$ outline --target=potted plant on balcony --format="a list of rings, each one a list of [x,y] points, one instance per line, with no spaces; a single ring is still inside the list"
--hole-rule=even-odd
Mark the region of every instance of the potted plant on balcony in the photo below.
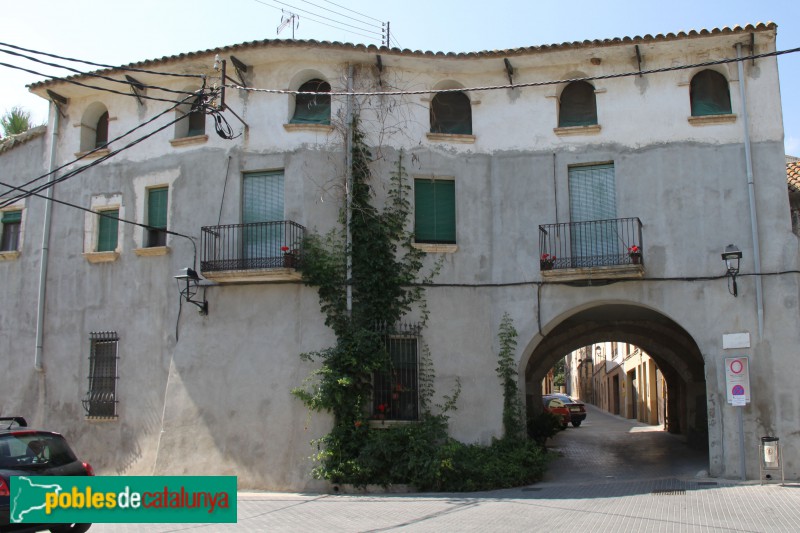
[[[283,253],[283,268],[296,268],[296,255],[295,250],[290,250],[289,246],[281,246],[281,250]]]
[[[546,253],[540,257],[540,270],[552,270],[556,259],[556,256]]]
[[[641,264],[641,249],[637,245],[633,245],[628,248],[628,253],[631,260],[632,264]]]

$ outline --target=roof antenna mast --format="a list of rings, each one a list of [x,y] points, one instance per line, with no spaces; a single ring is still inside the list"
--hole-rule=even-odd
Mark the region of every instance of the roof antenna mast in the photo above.
[[[277,34],[279,35],[283,29],[284,29],[291,24],[292,30],[292,39],[295,40],[295,29],[299,28],[299,16],[294,13],[288,11],[282,10],[281,22],[277,29]]]

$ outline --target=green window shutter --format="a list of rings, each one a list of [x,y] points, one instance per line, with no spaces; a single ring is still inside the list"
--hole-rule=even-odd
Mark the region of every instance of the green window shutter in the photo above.
[[[115,218],[109,218],[105,216],[99,216],[99,225],[97,251],[99,252],[112,251],[116,250],[118,242],[118,220]],[[115,217],[119,217],[119,210],[107,210],[102,213],[108,215]]]
[[[2,222],[3,224],[16,223],[21,223],[21,211],[3,211]]]
[[[168,186],[159,188],[149,189],[148,194],[148,220],[147,224],[155,228],[163,229],[167,229],[167,214]]]
[[[284,220],[284,176],[282,172],[247,174],[244,178],[243,191],[243,206],[242,223],[248,223]]]
[[[455,197],[455,182],[451,180],[438,180],[416,179],[415,184],[415,241],[422,243],[434,243],[451,244],[456,242]]]

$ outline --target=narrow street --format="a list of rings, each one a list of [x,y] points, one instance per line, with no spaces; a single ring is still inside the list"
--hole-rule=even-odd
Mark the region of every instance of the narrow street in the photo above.
[[[652,426],[613,415],[587,404],[587,418],[579,428],[568,427],[548,443],[548,448],[562,456],[551,463],[545,482],[571,484],[615,480],[651,479],[668,477],[683,478],[694,478],[699,472],[708,470],[708,454],[688,448],[680,436],[669,434],[660,426]]]
[[[707,468],[706,455],[688,450],[680,438],[653,427],[610,415],[588,405],[588,418],[579,428],[568,428],[551,441],[550,449],[561,455],[552,462],[544,480],[532,486],[478,493],[354,495],[242,492],[238,495],[238,524],[95,524],[92,533],[201,531],[206,532],[354,532],[405,531],[423,532],[508,531],[588,532],[593,531],[768,532],[800,530],[800,485],[791,483],[785,486],[696,477]]]

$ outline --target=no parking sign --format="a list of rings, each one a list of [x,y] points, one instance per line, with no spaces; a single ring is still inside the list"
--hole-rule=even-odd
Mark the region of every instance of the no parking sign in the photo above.
[[[748,357],[725,358],[726,387],[728,403],[735,406],[743,406],[750,402],[750,387]]]

